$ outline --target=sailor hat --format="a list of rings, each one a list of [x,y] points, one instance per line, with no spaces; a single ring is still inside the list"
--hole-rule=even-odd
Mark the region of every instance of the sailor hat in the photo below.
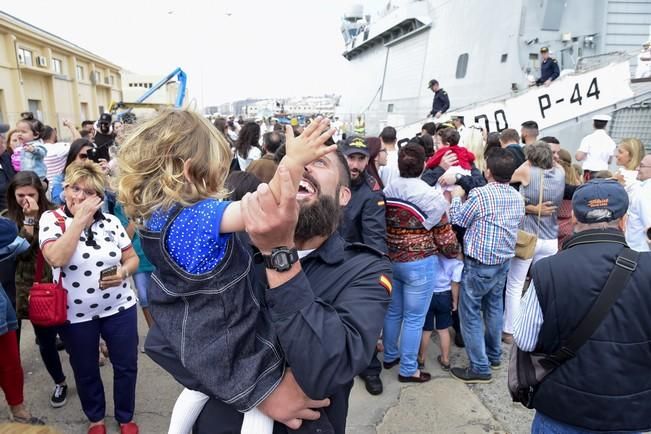
[[[599,114],[594,116],[593,116],[592,120],[598,121],[602,121],[607,122],[611,121],[611,116],[603,114]]]

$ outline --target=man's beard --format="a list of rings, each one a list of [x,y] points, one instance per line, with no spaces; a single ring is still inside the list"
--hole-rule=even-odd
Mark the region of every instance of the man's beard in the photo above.
[[[295,230],[295,241],[303,242],[315,237],[328,237],[336,231],[340,223],[342,210],[335,198],[339,196],[339,187],[335,197],[328,196],[320,194],[316,202],[312,204],[305,204],[300,206],[299,216]]]

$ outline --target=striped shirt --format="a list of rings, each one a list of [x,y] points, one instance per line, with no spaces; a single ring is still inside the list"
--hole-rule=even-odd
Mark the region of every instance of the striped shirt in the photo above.
[[[520,194],[507,184],[491,182],[485,186],[474,188],[470,193],[465,203],[461,204],[461,199],[457,197],[453,198],[449,212],[452,224],[467,228],[464,238],[464,250],[465,254],[486,265],[497,265],[505,262],[514,256],[517,232],[524,215],[524,202]]]
[[[520,311],[514,320],[514,327],[513,338],[518,348],[526,352],[532,352],[536,349],[539,334],[544,321],[541,307],[537,295],[533,280],[528,289],[522,298]]]
[[[70,146],[70,143],[60,142],[52,144],[44,144],[47,150],[47,154],[44,158],[44,162],[46,167],[46,176],[51,182],[58,174],[62,173],[65,166]]]
[[[542,202],[551,202],[555,207],[560,207],[563,199],[565,186],[565,174],[563,168],[555,165],[552,169],[544,170],[538,167],[530,166],[530,181],[528,185],[520,187],[520,191],[523,196],[525,201],[525,205],[538,205],[540,197],[540,193],[541,175],[544,176]],[[556,211],[547,216],[542,215],[538,224],[538,214],[526,214],[522,222],[522,229],[527,232],[537,234],[539,239],[546,240],[558,239],[558,217]]]

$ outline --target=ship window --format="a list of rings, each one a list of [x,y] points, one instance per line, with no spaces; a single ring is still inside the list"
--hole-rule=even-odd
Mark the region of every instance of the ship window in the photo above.
[[[390,103],[387,107],[387,111],[388,113],[392,113],[394,110],[394,104]]]
[[[501,55],[501,63],[506,63],[508,58],[508,53],[506,53]]]
[[[468,61],[469,56],[468,53],[464,53],[459,56],[457,64],[456,73],[456,79],[460,79],[465,77],[467,71]]]

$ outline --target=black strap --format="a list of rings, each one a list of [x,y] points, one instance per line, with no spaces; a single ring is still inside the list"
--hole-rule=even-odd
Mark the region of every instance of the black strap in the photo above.
[[[557,367],[574,357],[581,346],[591,337],[608,314],[612,306],[618,298],[628,283],[632,274],[636,269],[639,256],[639,252],[634,251],[627,247],[624,247],[617,257],[615,264],[601,292],[589,311],[581,321],[573,333],[557,352],[548,356],[547,360]]]

